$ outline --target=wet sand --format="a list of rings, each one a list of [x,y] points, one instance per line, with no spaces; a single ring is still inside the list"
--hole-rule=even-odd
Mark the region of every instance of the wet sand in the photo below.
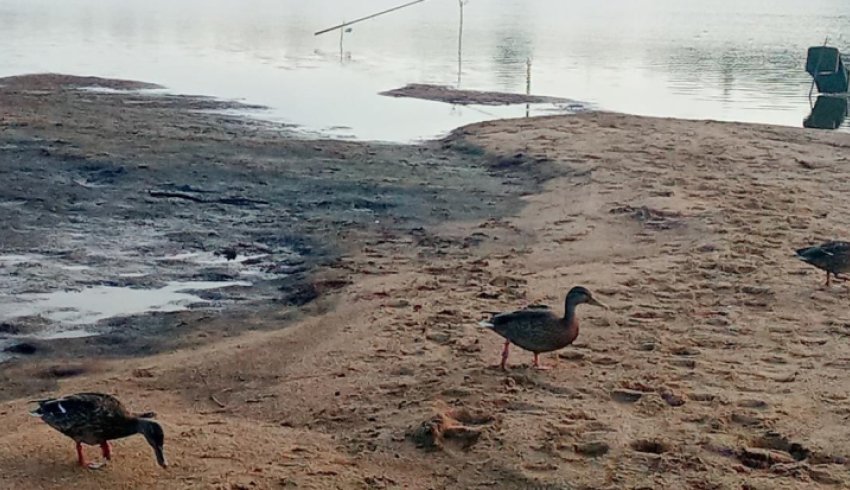
[[[847,238],[850,138],[846,135],[791,128],[592,114],[488,122],[462,128],[433,148],[479,166],[483,172],[450,188],[466,193],[492,179],[504,186],[487,199],[522,197],[523,205],[475,215],[445,216],[419,228],[376,229],[355,222],[344,237],[346,253],[311,268],[311,278],[345,278],[317,307],[281,322],[291,308],[272,304],[201,321],[209,333],[228,325],[229,335],[132,358],[79,355],[87,371],[41,387],[63,393],[87,390],[114,392],[137,411],[156,410],[166,429],[169,470],[159,470],[141,437],[117,442],[115,462],[97,473],[75,468],[72,443],[26,414],[27,402],[7,394],[0,417],[7,430],[0,436],[0,486],[18,488],[583,488],[757,489],[845,487],[850,447],[847,435],[847,284],[822,285],[823,274],[792,258],[793,249],[828,238]],[[507,374],[496,369],[501,339],[476,325],[486,312],[545,302],[560,311],[564,292],[576,283],[589,287],[612,309],[581,308],[582,331],[575,345],[542,359],[554,368],[543,373],[530,369],[531,355],[514,349]],[[47,358],[3,368],[26,386],[54,362]]]

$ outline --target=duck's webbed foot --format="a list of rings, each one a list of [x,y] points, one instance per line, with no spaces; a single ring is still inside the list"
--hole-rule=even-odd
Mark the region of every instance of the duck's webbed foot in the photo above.
[[[545,371],[545,370],[549,370],[552,368],[549,366],[544,366],[540,363],[539,359],[539,355],[536,353],[534,353],[533,366],[535,369]]]
[[[99,469],[105,466],[106,462],[87,462],[83,450],[82,443],[76,441],[76,449],[79,467],[94,470]],[[101,444],[103,455],[107,460],[111,459],[111,448],[107,442]]]

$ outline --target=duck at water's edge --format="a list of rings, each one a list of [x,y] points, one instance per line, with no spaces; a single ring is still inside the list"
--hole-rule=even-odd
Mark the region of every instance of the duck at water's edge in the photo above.
[[[30,414],[40,418],[53,428],[74,440],[79,464],[84,467],[98,468],[101,464],[87,464],[83,452],[82,444],[99,445],[106,460],[110,460],[112,455],[109,441],[141,433],[154,450],[157,462],[162,468],[167,466],[163,451],[164,435],[161,425],[149,419],[154,417],[153,412],[138,415],[130,414],[119,400],[109,395],[97,393],[80,393],[56,399],[37,400],[39,407]]]
[[[850,272],[850,242],[840,241],[830,241],[817,246],[803,248],[796,250],[796,257],[809,264],[826,272],[826,286],[830,286],[830,274],[841,280],[845,281],[849,280],[838,275]]]
[[[510,345],[512,343],[534,354],[533,364],[535,368],[545,369],[539,362],[539,354],[558,350],[571,344],[579,335],[579,323],[575,312],[577,305],[585,303],[608,308],[593,297],[591,292],[582,286],[576,286],[571,289],[565,298],[565,312],[563,317],[559,317],[547,308],[528,308],[512,312],[495,314],[489,321],[481,322],[480,325],[491,329],[506,339],[502,352],[501,365],[502,370],[506,368]]]

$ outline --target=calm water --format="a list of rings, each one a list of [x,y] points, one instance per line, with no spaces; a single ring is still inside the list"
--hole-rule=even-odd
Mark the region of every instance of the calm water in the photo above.
[[[489,118],[523,116],[526,108],[457,107],[433,102],[380,97],[375,93],[414,82],[461,85],[465,88],[525,92],[527,59],[532,58],[532,92],[584,101],[592,107],[637,114],[772,123],[799,127],[810,111],[808,75],[803,70],[806,49],[830,37],[831,43],[850,54],[850,0],[470,0],[464,9],[462,72],[458,73],[458,1],[433,0],[357,25],[343,39],[341,56],[338,31],[315,38],[314,31],[399,4],[405,0],[0,0],[0,76],[45,71],[145,80],[162,84],[175,92],[212,95],[271,106],[264,117],[303,125],[304,130],[325,132],[335,136],[400,141],[439,135],[461,124]]]

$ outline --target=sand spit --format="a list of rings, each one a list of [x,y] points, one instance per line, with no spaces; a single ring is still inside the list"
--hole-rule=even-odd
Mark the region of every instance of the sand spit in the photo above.
[[[382,92],[381,95],[396,97],[408,97],[464,105],[472,104],[493,106],[517,104],[568,103],[575,103],[571,100],[558,97],[531,95],[489,91],[465,90],[447,86],[424,84],[409,84],[400,88]]]

